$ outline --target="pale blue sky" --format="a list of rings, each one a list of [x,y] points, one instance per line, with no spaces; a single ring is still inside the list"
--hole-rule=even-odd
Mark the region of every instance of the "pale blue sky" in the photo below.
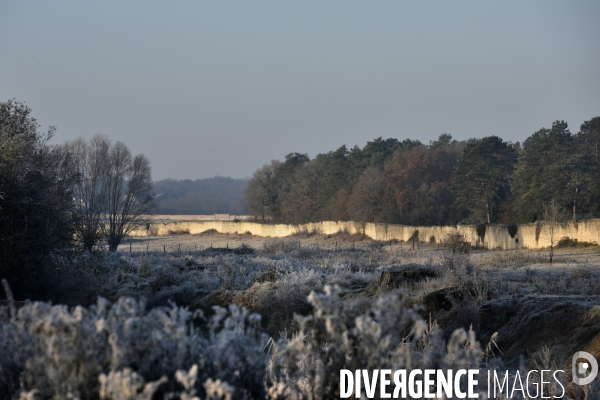
[[[362,145],[377,136],[418,139],[426,143],[446,131],[458,139],[496,135],[510,141],[522,141],[532,133],[558,119],[565,119],[575,133],[583,121],[600,114],[600,1],[304,1],[26,1],[0,0],[0,102],[13,97],[28,104],[42,126],[57,125],[56,143],[100,132],[127,143],[134,152],[143,152],[152,160],[155,178],[203,178],[216,175],[244,177],[269,160],[296,151],[315,155],[344,145]]]

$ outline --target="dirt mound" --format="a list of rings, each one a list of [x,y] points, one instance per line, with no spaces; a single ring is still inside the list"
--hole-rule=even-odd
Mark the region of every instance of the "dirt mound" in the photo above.
[[[400,287],[402,285],[408,282],[413,283],[419,282],[428,278],[436,278],[442,275],[440,269],[430,265],[411,264],[407,264],[389,268],[381,272],[381,275],[379,283],[380,287],[385,290],[389,290]]]
[[[527,358],[543,346],[548,346],[554,359],[569,362],[573,354],[577,351],[583,350],[593,354],[600,355],[600,296],[565,296],[537,295],[491,301],[483,305],[479,310],[480,328],[480,338],[484,344],[493,332],[498,332],[498,345],[508,365],[517,366],[519,361],[519,355],[523,355]]]
[[[168,233],[169,236],[180,235],[189,235],[190,233],[190,231],[185,229],[181,229],[179,230],[169,230]]]
[[[196,235],[201,236],[211,236],[220,235],[220,233],[215,229],[211,229],[204,231]]]
[[[472,282],[467,282],[460,287],[447,287],[429,293],[424,296],[424,303],[427,315],[431,314],[435,315],[439,312],[444,311],[449,311],[457,304],[459,305],[467,303],[475,304],[478,299],[487,294],[487,299],[490,299],[489,294],[482,290],[482,287]]]
[[[352,234],[347,231],[338,231],[337,233],[328,235],[325,236],[325,239],[332,239],[340,242],[341,243],[350,243],[368,241],[373,241],[370,237],[365,235],[361,233],[356,233]]]

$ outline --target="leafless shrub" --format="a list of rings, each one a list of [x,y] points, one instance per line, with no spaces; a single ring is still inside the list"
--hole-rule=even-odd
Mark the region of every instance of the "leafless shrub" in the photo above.
[[[479,324],[479,315],[478,308],[489,298],[490,292],[489,283],[479,267],[471,263],[468,254],[455,253],[451,253],[444,256],[443,263],[446,273],[445,280],[447,287],[446,297],[452,304],[450,311],[443,312],[435,317],[445,326],[446,332],[449,333],[459,328],[465,328],[473,326],[478,330]]]
[[[469,276],[473,275],[474,267],[470,262],[468,254],[460,253],[451,253],[443,256],[443,260],[442,264],[445,271],[445,275],[448,286],[455,286],[466,280]]]
[[[469,254],[471,248],[471,244],[467,241],[464,235],[458,232],[446,235],[445,244],[449,249],[452,254]]]
[[[234,263],[230,262],[226,262],[218,269],[220,279],[221,279],[223,289],[228,290],[234,289],[237,286],[238,276],[240,273],[240,266]]]
[[[270,254],[277,254],[288,253],[298,249],[301,247],[300,241],[296,240],[282,239],[284,240],[272,240],[266,241],[263,245],[263,253]]]

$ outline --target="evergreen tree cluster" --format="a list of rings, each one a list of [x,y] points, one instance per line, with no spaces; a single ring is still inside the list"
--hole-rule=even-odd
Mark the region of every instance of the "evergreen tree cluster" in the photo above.
[[[310,159],[307,154],[293,153],[287,155],[283,161],[273,160],[256,171],[245,189],[245,202],[249,213],[262,222],[299,224],[324,220],[393,223],[412,225],[440,225],[461,223],[525,223],[543,219],[544,206],[554,199],[574,220],[600,216],[600,117],[595,117],[582,124],[578,133],[572,135],[565,121],[555,121],[550,129],[542,128],[525,140],[523,144],[507,142],[496,136],[457,142],[447,133],[426,145],[417,140],[377,139],[369,142],[362,148],[355,146],[349,149],[344,145],[337,149]]]

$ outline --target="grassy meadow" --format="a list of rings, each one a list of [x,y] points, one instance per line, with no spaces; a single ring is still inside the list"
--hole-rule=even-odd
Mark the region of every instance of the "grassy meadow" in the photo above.
[[[548,263],[548,250],[503,251],[471,248],[458,237],[450,238],[443,244],[375,241],[361,235],[305,233],[282,239],[222,234],[212,231],[197,235],[175,234],[163,237],[129,238],[115,252],[86,252],[63,267],[53,285],[61,304],[4,301],[0,313],[2,324],[0,334],[0,397],[28,399],[140,399],[339,398],[339,369],[438,368],[570,369],[570,357],[577,350],[600,351],[600,252],[597,246],[565,242],[556,251],[553,264]],[[584,392],[570,384],[567,393],[573,399]]]

